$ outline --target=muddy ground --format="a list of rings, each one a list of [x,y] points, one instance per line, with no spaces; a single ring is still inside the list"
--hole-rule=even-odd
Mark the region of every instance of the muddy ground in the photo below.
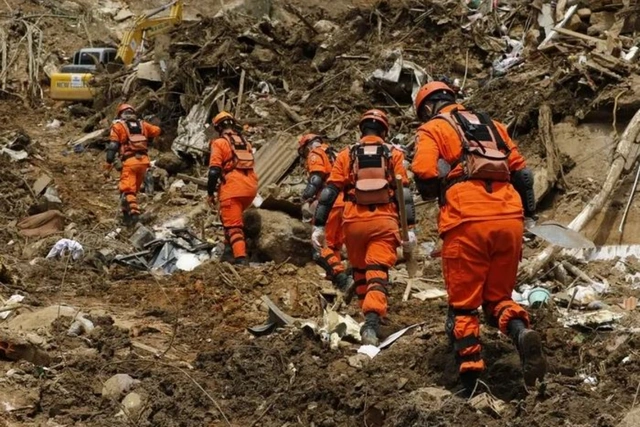
[[[31,139],[29,159],[16,163],[0,155],[0,296],[24,295],[23,307],[0,325],[38,345],[52,360],[46,368],[25,360],[0,360],[0,425],[7,426],[394,426],[615,426],[637,404],[640,364],[637,310],[624,312],[616,306],[626,297],[640,295],[625,277],[640,270],[631,258],[620,271],[612,260],[580,267],[597,280],[608,280],[612,290],[600,299],[614,311],[625,314],[612,330],[566,327],[558,320],[565,307],[531,310],[535,328],[542,332],[551,370],[545,385],[526,391],[521,379],[518,360],[508,339],[490,327],[483,328],[483,343],[488,367],[479,388],[506,403],[500,413],[478,410],[458,395],[457,374],[443,326],[446,306],[444,299],[402,302],[403,283],[391,287],[391,305],[385,335],[415,323],[422,323],[372,360],[356,356],[357,343],[331,351],[316,336],[294,326],[262,337],[254,337],[245,328],[263,323],[268,316],[260,298],[265,294],[288,314],[302,320],[321,317],[318,294],[329,285],[312,263],[300,268],[287,263],[266,263],[238,269],[211,260],[194,270],[161,277],[95,261],[95,252],[106,246],[125,254],[134,251],[127,240],[132,231],[119,225],[116,173],[106,180],[101,173],[104,153],[95,147],[76,154],[67,142],[81,135],[87,117],[73,116],[66,104],[43,98],[37,103],[3,92],[0,101],[1,131],[24,131]],[[415,22],[415,15],[404,2],[385,2],[377,9],[365,0],[349,2],[361,8],[359,12],[342,1],[334,8],[321,2],[303,10],[311,19],[328,18],[345,27],[358,15],[366,21],[364,42],[341,53],[374,55],[384,48],[418,46],[410,58],[435,73],[463,78],[466,52],[471,52],[470,86],[475,90],[469,102],[499,115],[501,119],[520,118],[516,127],[521,148],[534,168],[545,163],[536,127],[537,108],[543,100],[553,106],[557,144],[574,164],[566,170],[567,188],[556,188],[542,206],[541,217],[567,223],[599,189],[613,149],[612,104],[593,105],[594,94],[577,85],[546,92],[536,85],[522,87],[531,68],[549,64],[535,56],[512,79],[490,79],[491,55],[478,48],[456,22],[421,26],[405,38],[393,32]],[[285,75],[294,93],[286,99],[295,104],[303,90],[324,83],[319,95],[299,105],[300,113],[330,123],[336,114],[344,113],[338,144],[349,143],[354,121],[362,109],[390,102],[373,89],[350,91],[354,81],[363,80],[359,67],[338,62],[325,77],[299,49],[308,39],[292,40],[305,27],[299,22],[283,34],[292,37],[277,48],[288,49],[277,64],[247,56],[246,46],[233,44],[229,64],[247,66],[254,81],[266,78],[286,98],[280,76]],[[63,204],[66,231],[42,239],[19,236],[15,223],[28,215],[36,201],[30,188],[41,173],[50,174]],[[200,233],[202,223],[211,224],[210,212],[203,210],[204,192],[191,199],[166,191],[152,199],[141,194],[144,209],[155,211],[158,223],[191,212],[193,229]],[[121,398],[102,397],[104,383],[115,374],[127,374],[140,382],[134,388],[143,402],[136,413],[122,413]],[[599,243],[637,243],[640,214],[634,202],[624,236],[617,235],[617,222],[598,220],[587,233]],[[84,31],[53,18],[44,17],[47,50],[62,43],[69,53],[86,43]],[[44,259],[52,245],[62,236],[81,241],[91,262]],[[61,304],[82,310],[97,328],[75,338],[66,334],[74,319],[48,307]],[[167,119],[169,135],[175,134],[175,117],[185,113],[170,95],[155,104],[156,113]],[[406,100],[389,108],[397,129],[410,133],[416,124]],[[435,243],[433,204],[420,208],[420,241]],[[10,6],[25,13],[51,13],[50,2],[7,1]],[[425,259],[423,275],[435,288],[443,288],[437,259]],[[619,217],[631,183],[627,177],[608,213]],[[276,127],[290,126],[278,111],[263,123],[268,138]],[[240,16],[226,26],[224,35],[235,44],[244,17]],[[394,18],[400,27],[383,26],[378,37],[376,9]],[[94,40],[106,39],[102,22],[92,20],[87,30]],[[441,3],[414,4],[436,15],[447,9]],[[582,122],[574,117],[586,108],[598,110],[599,116]],[[535,240],[526,247],[525,258],[535,255],[545,245]],[[219,229],[206,228],[206,238],[220,240]],[[622,130],[632,114],[626,111],[617,120]],[[345,312],[363,321],[354,302]],[[196,10],[210,17],[219,9],[213,6]],[[451,392],[439,399],[427,387]],[[134,9],[161,5],[159,1],[130,6]],[[63,122],[59,129],[46,128],[54,118]],[[370,61],[361,67],[371,72],[377,65]],[[160,145],[165,152],[171,143],[169,136]],[[115,240],[104,237],[121,228]],[[283,40],[278,26],[273,38]],[[230,77],[230,87],[237,85],[237,77]],[[254,126],[260,119],[248,112]],[[603,83],[603,91],[614,90]]]

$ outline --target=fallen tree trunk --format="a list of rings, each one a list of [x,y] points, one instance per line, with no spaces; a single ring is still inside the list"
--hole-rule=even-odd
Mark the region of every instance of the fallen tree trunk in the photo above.
[[[640,109],[633,117],[620,139],[615,152],[614,158],[600,192],[585,206],[579,215],[567,226],[574,230],[579,231],[583,230],[590,220],[594,218],[606,205],[622,174],[626,163],[634,145],[636,140],[640,134]],[[522,279],[526,281],[531,279],[535,275],[551,261],[560,248],[551,245],[548,246],[529,263],[525,269]],[[638,154],[634,152],[635,160],[637,160]]]

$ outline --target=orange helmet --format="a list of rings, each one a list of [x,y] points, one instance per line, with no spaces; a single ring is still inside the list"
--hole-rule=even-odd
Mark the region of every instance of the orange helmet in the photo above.
[[[232,114],[229,113],[225,111],[222,111],[216,115],[212,120],[214,127],[218,128],[223,122],[230,120],[234,122],[235,122],[235,119]]]
[[[134,112],[135,112],[135,108],[132,106],[128,104],[120,104],[117,110],[117,116],[119,117],[123,112],[127,110],[131,110]]]
[[[389,131],[389,122],[387,116],[383,111],[376,109],[372,109],[364,113],[360,120],[359,126],[361,130],[364,122],[368,120],[372,120],[382,124],[387,132]]]
[[[435,93],[440,91],[444,91],[450,93],[454,98],[456,94],[454,90],[446,84],[440,81],[433,81],[424,85],[418,92],[414,104],[416,111],[419,111],[422,105],[429,97]]]
[[[315,140],[322,140],[322,137],[319,135],[311,133],[303,135],[299,140],[298,143],[299,147],[298,149],[300,150],[307,146],[310,143]]]

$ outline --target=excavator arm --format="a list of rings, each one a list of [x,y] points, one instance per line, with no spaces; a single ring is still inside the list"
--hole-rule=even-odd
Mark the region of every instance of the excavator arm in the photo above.
[[[183,5],[183,0],[174,0],[174,1],[137,18],[132,29],[125,33],[117,53],[117,59],[121,60],[125,66],[131,65],[137,54],[143,46],[144,40],[152,38],[160,34],[167,32],[182,21]],[[157,14],[161,13],[169,8],[169,15],[164,17],[152,18]]]

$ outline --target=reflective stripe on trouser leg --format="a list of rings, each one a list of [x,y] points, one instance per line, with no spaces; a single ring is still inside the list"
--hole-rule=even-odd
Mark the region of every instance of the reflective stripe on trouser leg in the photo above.
[[[366,278],[366,269],[360,269],[353,267],[352,269],[354,281],[355,288],[355,292],[357,296],[359,301],[359,305],[361,306],[367,293],[367,287],[368,289]]]
[[[452,343],[460,373],[473,370],[478,371],[484,370],[485,366],[481,353],[481,344],[479,339],[480,327],[479,319],[477,310],[455,309],[450,306],[445,326],[445,329]]]
[[[366,279],[367,291],[362,306],[363,313],[376,312],[380,317],[385,317],[387,313],[387,286],[389,285],[388,276],[388,267],[381,265],[369,265],[366,269]]]
[[[525,309],[511,299],[498,302],[487,302],[483,305],[483,309],[485,312],[488,319],[488,322],[491,326],[498,327],[502,333],[508,335],[508,325],[511,320],[518,319],[522,320],[527,328],[529,327],[530,323],[529,315]]]
[[[246,246],[243,229],[234,227],[225,230],[225,236],[228,242],[232,249],[234,258],[246,257]]]
[[[331,280],[338,274],[345,271],[344,267],[341,262],[339,257],[336,257],[333,250],[326,247],[321,250],[319,254],[316,251],[314,258],[316,262],[325,272],[327,276],[327,279]]]
[[[123,212],[129,213],[133,215],[140,213],[136,195],[135,193],[125,193],[123,201]]]

